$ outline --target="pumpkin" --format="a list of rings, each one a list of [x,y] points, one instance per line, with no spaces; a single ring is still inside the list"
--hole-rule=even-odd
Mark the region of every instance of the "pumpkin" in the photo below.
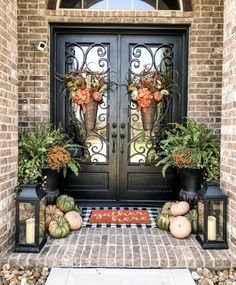
[[[57,239],[60,238],[66,237],[70,232],[70,227],[69,223],[66,219],[65,217],[58,217],[56,218],[50,222],[49,227],[49,232],[52,237]]]
[[[190,207],[189,203],[185,201],[180,201],[182,202],[177,202],[172,204],[170,210],[171,214],[175,216],[179,216],[184,215],[189,211]]]
[[[80,229],[83,223],[81,215],[78,212],[74,211],[70,211],[66,213],[64,217],[66,218],[69,223],[71,231],[72,230],[76,230]]]
[[[46,227],[47,229],[49,225],[52,220],[57,217],[62,216],[65,214],[55,205],[48,205],[46,208]]]
[[[163,206],[161,213],[164,214],[170,214],[170,209],[173,203],[174,202],[166,202]]]
[[[194,209],[190,210],[186,215],[185,213],[185,216],[190,222],[192,227],[192,233],[195,234],[197,233],[198,228],[197,221],[198,217],[198,213],[196,209]]]
[[[159,214],[156,219],[156,223],[157,227],[163,230],[169,230],[169,228],[170,224],[174,217],[174,216],[166,214]]]
[[[61,211],[66,212],[73,210],[75,206],[75,202],[74,198],[67,195],[61,195],[57,198],[56,203],[57,206]]]
[[[173,236],[180,239],[185,238],[189,236],[191,232],[191,224],[187,218],[182,216],[177,216],[179,217],[174,217],[170,224],[170,231]]]

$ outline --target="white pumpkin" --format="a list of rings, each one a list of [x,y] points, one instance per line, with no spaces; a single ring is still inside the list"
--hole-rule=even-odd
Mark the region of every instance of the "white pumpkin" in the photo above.
[[[192,228],[191,229],[191,224],[187,218],[182,216],[177,216],[179,217],[176,217],[171,221],[170,226],[169,228],[172,235],[176,238],[182,239],[187,237],[190,235]]]
[[[172,215],[176,216],[180,216],[184,215],[189,211],[190,207],[189,203],[184,201],[180,201],[182,202],[177,202],[171,205],[170,211]]]
[[[83,223],[81,215],[78,212],[74,211],[71,211],[67,212],[64,216],[69,223],[71,231],[72,230],[77,230],[81,228]]]

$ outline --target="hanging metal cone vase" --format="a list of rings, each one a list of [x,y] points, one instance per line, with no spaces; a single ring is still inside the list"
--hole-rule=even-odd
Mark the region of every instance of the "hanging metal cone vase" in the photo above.
[[[153,100],[151,100],[151,102],[149,106],[148,107],[146,112],[142,111],[142,117],[143,127],[145,131],[154,129],[153,128],[154,122],[156,116],[157,108],[157,103]]]
[[[95,129],[96,124],[97,112],[98,106],[98,102],[96,101],[91,97],[89,102],[86,106],[86,112],[84,114],[84,119],[85,127],[87,130],[91,130]]]

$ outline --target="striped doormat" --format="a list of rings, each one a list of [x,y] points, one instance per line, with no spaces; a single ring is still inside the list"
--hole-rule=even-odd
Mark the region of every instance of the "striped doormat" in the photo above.
[[[83,207],[85,208],[81,208],[82,212],[83,221],[83,225],[84,227],[97,228],[108,228],[112,227],[121,228],[152,228],[156,227],[156,218],[158,214],[158,209],[156,208],[131,207]],[[94,217],[93,213],[97,212],[99,210],[106,210],[106,215],[109,211],[109,213],[113,210],[117,211],[124,210],[127,214],[127,211],[147,211],[149,217],[148,222],[142,223],[141,222],[137,223],[129,223],[131,222],[125,223],[111,223],[113,222],[106,223],[102,223],[90,222],[92,221]]]

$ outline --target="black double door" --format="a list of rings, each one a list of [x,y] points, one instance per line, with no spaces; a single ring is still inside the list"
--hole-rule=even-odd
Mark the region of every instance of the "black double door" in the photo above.
[[[164,179],[161,174],[161,169],[155,168],[155,148],[157,147],[158,125],[151,131],[144,131],[142,123],[141,115],[127,93],[127,79],[131,78],[133,74],[142,72],[144,65],[153,65],[153,69],[161,64],[178,71],[178,76],[173,72],[182,94],[181,100],[174,98],[168,113],[168,121],[180,122],[185,114],[186,101],[183,96],[186,86],[186,36],[185,29],[168,30],[164,29],[142,30],[130,31],[126,29],[109,30],[93,29],[64,28],[54,27],[53,32],[54,43],[52,51],[53,69],[62,74],[75,70],[88,69],[95,72],[104,72],[109,80],[118,83],[106,95],[98,107],[96,123],[96,128],[91,131],[83,130],[83,115],[79,110],[74,114],[79,125],[81,133],[85,140],[86,157],[81,164],[79,176],[69,175],[63,185],[64,192],[72,195],[81,201],[94,202],[129,204],[152,204],[173,198],[177,190],[175,183],[171,174]],[[64,93],[65,87],[63,82],[57,80],[52,76],[52,121],[57,124],[62,123],[65,129],[69,129],[71,106]]]

